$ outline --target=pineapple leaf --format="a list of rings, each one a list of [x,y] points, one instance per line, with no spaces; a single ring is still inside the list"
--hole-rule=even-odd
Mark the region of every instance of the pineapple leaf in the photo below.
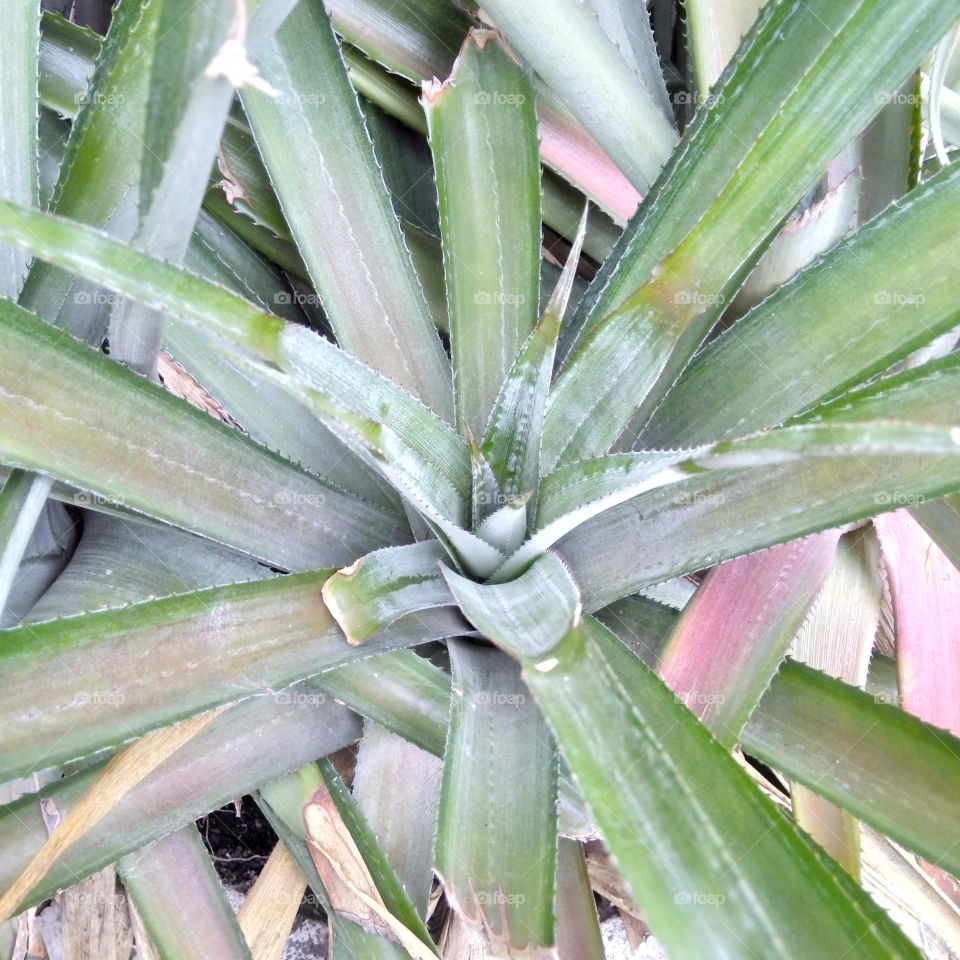
[[[451,723],[444,760],[437,839],[437,867],[450,905],[471,928],[484,931],[494,953],[514,957],[549,957],[553,955],[557,827],[557,773],[555,745],[540,713],[521,682],[517,665],[501,651],[457,639],[449,643],[453,673]]]
[[[940,173],[854,235],[734,325],[694,360],[661,404],[640,440],[646,446],[668,442],[695,443],[739,435],[775,424],[876,375],[957,324],[960,287],[955,269],[955,221],[960,212],[960,169],[954,166]],[[736,403],[702,403],[703,397],[726,397],[736,395]],[[922,256],[904,255],[911,250],[922,251]],[[789,339],[790,349],[778,348]]]
[[[196,827],[190,824],[149,846],[123,857],[117,864],[117,870],[161,960],[170,960],[196,953],[225,960],[251,960],[251,954],[206,848]]]
[[[357,556],[403,537],[404,521],[387,510],[341,492],[161,389],[10,303],[0,301],[0,378],[5,385],[0,400],[6,430],[0,442],[0,461],[55,476],[95,495],[79,502],[96,506],[99,498],[188,529],[289,569],[346,563]],[[152,427],[146,433],[140,427],[145,417]],[[22,357],[34,358],[28,367],[17,361]]]
[[[701,112],[646,202],[646,210],[611,257],[579,308],[578,341],[552,391],[544,432],[544,469],[549,471],[561,462],[603,453],[624,433],[627,446],[693,354],[730,297],[795,204],[835,156],[880,108],[880,95],[897,88],[955,17],[955,7],[932,0],[917,5],[910,0],[861,0],[840,6],[829,0],[794,0],[767,5],[727,73],[713,105]],[[855,60],[846,52],[853,47],[861,52]]]
[[[443,419],[452,420],[452,391],[449,367],[389,197],[354,90],[350,85],[337,43],[322,4],[299,3],[257,59],[263,78],[280,93],[276,96],[255,88],[241,91],[245,109],[287,219],[340,344],[365,363],[405,387]],[[304,181],[310,184],[309,201],[304,193]]]
[[[522,69],[491,31],[471,31],[447,81],[425,83],[423,99],[429,125],[429,137],[435,165],[450,320],[450,334],[457,426],[463,435],[481,436],[502,383],[536,323],[539,299],[540,231],[540,171],[533,89]]]
[[[647,191],[676,144],[677,134],[655,95],[628,66],[592,11],[576,0],[484,0],[484,10],[492,16],[509,41],[585,127],[638,191]],[[549,30],[542,29],[545,22],[552,24]]]

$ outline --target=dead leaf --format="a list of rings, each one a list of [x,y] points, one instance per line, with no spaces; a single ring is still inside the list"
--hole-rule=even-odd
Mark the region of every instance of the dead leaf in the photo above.
[[[307,841],[316,866],[334,911],[359,925],[369,932],[401,945],[416,960],[436,960],[436,954],[387,909],[362,856],[327,788],[319,788],[304,809]]]

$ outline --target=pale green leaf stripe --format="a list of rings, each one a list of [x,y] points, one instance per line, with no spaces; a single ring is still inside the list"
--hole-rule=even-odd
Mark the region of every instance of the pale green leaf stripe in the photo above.
[[[439,417],[452,421],[452,394],[450,370],[407,249],[354,92],[347,77],[336,39],[321,3],[300,3],[291,13],[257,61],[265,80],[281,92],[277,98],[253,89],[242,91],[244,106],[292,232],[342,347],[424,400]],[[305,180],[311,184],[308,194],[302,189]]]
[[[644,446],[697,444],[751,432],[780,422],[830,396],[878,374],[960,322],[960,260],[956,245],[956,223],[960,213],[960,170],[954,165],[943,170],[745,316],[694,360],[664,400],[640,438]]]
[[[753,715],[742,737],[745,749],[926,858],[954,874],[960,869],[960,833],[957,826],[957,799],[960,795],[960,741],[947,732],[930,726],[900,708],[803,665],[787,661]],[[918,816],[917,796],[923,796],[923,812]]]
[[[272,697],[253,697],[236,705],[214,721],[130,791],[105,817],[75,842],[25,900],[20,909],[39,903],[105,866],[285,774],[356,741],[362,726],[349,710],[331,701],[320,703],[307,687],[293,687],[285,704]],[[0,865],[0,888],[7,889],[50,835],[40,805],[43,799],[66,816],[103,770],[100,763],[42,789],[39,793],[0,809],[0,844],[5,853]]]
[[[585,236],[587,215],[585,210],[564,268],[540,321],[523,346],[504,379],[495,400],[482,440],[482,451],[490,465],[505,500],[531,495],[529,511],[534,509],[540,471],[540,452],[543,424],[559,333],[568,305]]]
[[[190,956],[216,957],[220,960],[251,960],[251,954],[208,852],[195,825],[189,824],[172,834],[121,859],[117,864],[117,871],[144,924],[159,960],[178,960]]]
[[[352,837],[387,909],[410,931],[434,952],[438,952],[424,921],[404,889],[397,872],[380,847],[374,834],[345,784],[330,761],[323,759],[318,764],[325,784],[337,809]]]
[[[512,588],[525,584],[536,608],[562,607],[573,626],[563,637],[543,630],[532,640],[517,631],[518,619],[528,617],[517,589],[508,595],[506,587],[450,583],[466,602],[466,613],[496,641],[506,639],[523,664],[523,678],[542,710],[611,851],[635,896],[641,897],[652,929],[674,958],[761,956],[806,958],[810,956],[916,957],[906,939],[880,909],[764,798],[730,756],[648,667],[593,617],[580,618],[578,589],[559,560],[545,558],[533,566]]]
[[[441,544],[434,539],[418,543],[384,549],[370,554],[332,575],[324,584],[323,597],[328,609],[350,643],[360,645],[405,614],[451,604],[451,597],[441,578],[439,566],[446,554]]]
[[[0,201],[0,237],[25,246],[36,254],[157,309],[169,310],[187,321],[288,371],[291,377],[275,373],[274,379],[320,412],[331,414],[331,407],[344,408],[363,420],[379,421],[422,460],[435,483],[444,490],[453,520],[460,523],[467,514],[470,494],[469,451],[465,442],[448,426],[408,393],[312,331],[269,314],[231,292],[141,253],[88,227]],[[272,368],[264,366],[257,368],[266,376]]]
[[[626,429],[628,444],[695,351],[730,295],[734,292],[790,209],[849,139],[859,133],[879,107],[879,94],[896,88],[954,18],[956,10],[935,0],[863,0],[839,5],[830,0],[793,0],[766,6],[721,88],[717,105],[701,113],[646,203],[646,213],[609,259],[581,306],[579,328],[587,334],[566,364],[553,390],[544,435],[544,461],[548,470],[559,461],[604,453]]]
[[[522,346],[536,324],[539,300],[540,228],[540,164],[533,88],[523,71],[492,31],[471,31],[447,81],[424,85],[424,100],[435,167],[449,311],[457,426],[463,435],[481,436],[501,385]]]
[[[205,536],[292,570],[328,564],[341,565],[370,550],[404,537],[404,521],[383,508],[338,491],[227,426],[10,303],[0,301],[0,462],[54,476],[111,502]]]
[[[0,39],[0,121],[4,134],[3,148],[0,152],[0,196],[27,205],[37,205],[39,200],[38,94],[40,27],[40,0],[28,0],[10,9]],[[27,271],[29,256],[24,250],[0,245],[0,296],[16,299]]]
[[[540,553],[593,518],[648,492],[653,495],[665,489],[685,489],[681,485],[690,475],[705,470],[727,471],[732,468],[766,468],[796,462],[831,461],[859,456],[898,458],[913,451],[922,456],[942,448],[950,457],[960,452],[958,441],[960,432],[884,420],[870,421],[863,417],[859,423],[818,422],[799,426],[787,427],[730,442],[688,450],[615,454],[579,462],[560,469],[544,479],[534,533],[496,572],[496,579],[502,582],[517,574]]]
[[[522,683],[518,666],[503,652],[458,639],[449,643],[453,673],[451,722],[445,755],[437,835],[437,866],[449,902],[469,925],[486,930],[495,954],[510,952],[537,957],[554,943],[554,888],[556,872],[557,803],[557,766],[555,745],[542,717]]]
[[[361,648],[348,644],[322,602],[320,589],[330,570],[199,590],[145,602],[0,630],[3,693],[0,776],[10,779],[81,757],[226,702],[273,691],[281,703],[289,694],[282,691],[291,683],[378,652],[443,637],[457,629],[459,619],[446,611],[404,623]]]
[[[558,548],[577,572],[588,609],[597,609],[652,584],[815,532],[870,517],[923,498],[935,498],[960,488],[960,433],[954,428],[877,421],[869,424],[817,423],[823,434],[807,433],[807,426],[774,431],[749,439],[742,449],[736,442],[712,447],[708,473],[647,492],[588,521],[558,543]]]
[[[645,191],[655,179],[676,143],[677,134],[653,94],[629,67],[602,28],[594,13],[576,0],[487,0],[484,6],[511,43],[562,100],[638,190]]]

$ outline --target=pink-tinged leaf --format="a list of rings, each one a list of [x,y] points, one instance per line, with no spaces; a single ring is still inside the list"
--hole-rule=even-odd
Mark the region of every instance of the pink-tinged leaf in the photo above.
[[[932,724],[960,735],[960,635],[960,573],[906,510],[901,510],[875,519],[892,596],[896,628],[899,689],[903,708]]]
[[[643,198],[626,177],[595,142],[565,110],[554,105],[549,98],[541,96],[538,103],[540,143],[540,150],[543,161],[580,189],[603,209],[618,223],[624,225],[632,216]]]
[[[679,619],[661,658],[659,672],[669,687],[711,730],[723,744],[732,746],[774,673],[829,573],[840,531],[829,531],[722,564],[711,570]]]

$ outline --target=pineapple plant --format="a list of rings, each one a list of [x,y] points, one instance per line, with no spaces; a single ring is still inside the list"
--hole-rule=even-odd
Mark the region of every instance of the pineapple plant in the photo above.
[[[80,0],[73,4],[12,2],[0,43],[0,411],[0,783],[0,954],[41,956],[38,908],[56,898],[70,956],[280,958],[306,891],[322,907],[333,957],[603,958],[597,899],[637,938],[651,933],[668,958],[944,958],[960,952],[960,740],[960,455],[957,215],[960,211],[955,0],[462,0]],[[235,915],[195,822],[241,796],[251,796],[277,835],[273,852]],[[114,925],[92,938],[91,916]]]

